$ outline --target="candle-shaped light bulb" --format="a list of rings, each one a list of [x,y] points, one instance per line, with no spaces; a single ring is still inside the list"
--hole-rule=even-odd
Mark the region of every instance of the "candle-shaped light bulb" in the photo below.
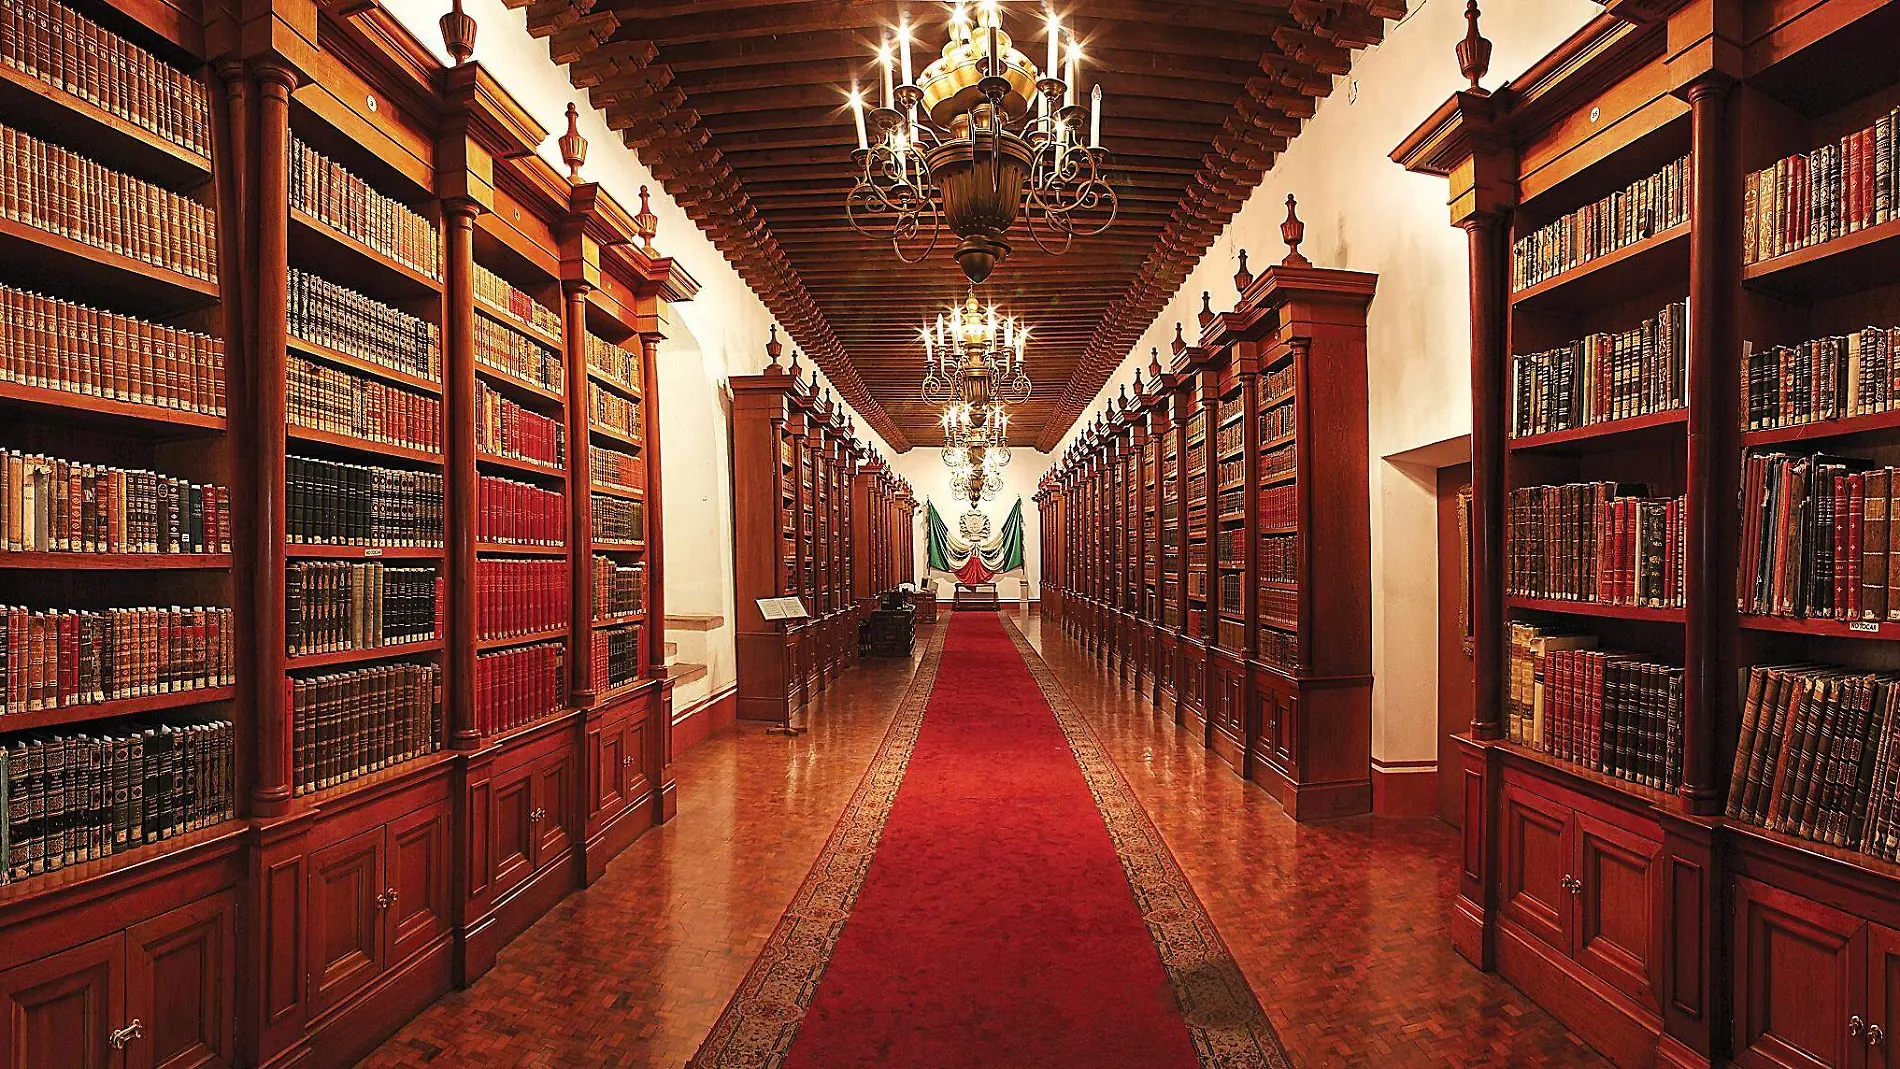
[[[1099,82],[1093,86],[1091,95],[1090,134],[1089,145],[1091,149],[1100,149],[1100,139],[1101,110],[1103,97],[1102,88]]]
[[[1072,32],[1069,41],[1065,79],[1065,106],[1075,106],[1076,97],[1081,50],[1079,42]]]
[[[1052,8],[1048,14],[1046,22],[1047,52],[1047,62],[1042,77],[1053,78],[1058,77],[1059,65],[1059,48],[1061,32],[1061,21]]]
[[[855,87],[851,91],[849,101],[853,116],[857,140],[857,146],[860,151],[867,150],[868,146],[867,134],[864,113],[862,93]]]
[[[886,109],[893,108],[893,73],[891,47],[887,37],[880,46],[878,57],[881,69],[882,85],[882,107]]]
[[[926,351],[926,358],[927,364],[934,363],[934,348],[932,336],[928,328],[921,331],[922,337]]]
[[[912,37],[908,15],[906,12],[900,19],[898,34],[900,46],[902,80],[905,85],[914,85],[912,51]]]
[[[998,320],[995,306],[991,305],[988,309],[987,317],[986,342],[993,344],[997,333]]]
[[[953,41],[960,42],[967,40],[969,31],[968,27],[966,6],[963,0],[957,0],[954,6],[951,21],[952,26],[951,37]]]

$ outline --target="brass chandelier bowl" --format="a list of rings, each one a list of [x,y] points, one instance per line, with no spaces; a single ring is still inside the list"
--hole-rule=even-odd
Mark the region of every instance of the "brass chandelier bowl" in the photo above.
[[[881,104],[867,111],[863,95],[854,89],[849,99],[859,142],[853,158],[858,173],[844,205],[853,226],[863,233],[889,239],[901,261],[918,263],[934,250],[945,227],[959,239],[954,256],[971,283],[981,283],[1013,250],[1008,234],[1024,218],[1033,241],[1046,252],[1062,254],[1076,236],[1102,233],[1115,219],[1119,199],[1102,172],[1109,156],[1100,146],[1101,86],[1095,85],[1088,108],[1075,102],[1081,54],[1073,33],[1068,36],[1066,73],[1057,69],[1062,53],[1062,25],[1052,16],[1047,25],[1048,69],[1043,70],[1013,45],[994,0],[984,0],[973,22],[963,2],[956,5],[942,54],[913,80],[909,21],[880,46]],[[901,82],[894,71],[897,52],[903,57]]]

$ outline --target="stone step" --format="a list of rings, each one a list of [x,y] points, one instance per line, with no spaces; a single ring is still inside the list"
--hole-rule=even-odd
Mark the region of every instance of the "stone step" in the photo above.
[[[667,614],[664,619],[667,631],[709,631],[718,629],[724,625],[723,615],[711,614],[695,614],[681,615]]]
[[[681,663],[672,663],[667,666],[668,677],[678,686],[683,686],[705,677],[709,668],[703,664]]]

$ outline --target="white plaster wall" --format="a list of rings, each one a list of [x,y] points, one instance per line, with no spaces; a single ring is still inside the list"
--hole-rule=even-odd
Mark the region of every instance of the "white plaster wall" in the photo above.
[[[1053,458],[1028,446],[1012,449],[1012,462],[1003,472],[1003,486],[993,501],[979,503],[978,509],[990,519],[992,531],[999,531],[1019,496],[1023,504],[1026,582],[1010,579],[998,581],[998,597],[1007,601],[1039,598],[1040,556],[1040,511],[1033,498],[1040,478],[1048,470]],[[908,480],[919,501],[914,539],[915,562],[912,577],[922,576],[927,562],[927,538],[923,502],[927,497],[953,532],[969,507],[967,499],[951,497],[949,474],[942,462],[937,446],[920,446],[890,459],[894,470]],[[939,583],[939,597],[950,597],[949,584]]]
[[[565,129],[565,106],[571,101],[580,105],[579,128],[591,146],[582,177],[599,183],[624,205],[637,211],[641,185],[650,186],[652,212],[659,218],[656,247],[682,264],[702,285],[695,301],[673,306],[675,322],[659,353],[667,608],[670,614],[720,614],[726,625],[705,637],[714,695],[736,682],[734,663],[730,449],[728,377],[756,373],[767,364],[763,348],[772,316],[723,256],[656,181],[549,56],[546,42],[527,34],[525,11],[510,11],[500,0],[466,0],[464,7],[479,25],[474,57],[551,133],[538,151],[564,172],[556,139]],[[447,63],[437,21],[448,6],[443,0],[383,0],[390,12]],[[859,432],[888,456],[891,449],[858,418]]]
[[[1407,173],[1387,157],[1392,148],[1463,82],[1452,49],[1466,32],[1459,0],[1414,0],[1409,18],[1388,29],[1385,42],[1362,53],[1243,208],[1077,423],[1082,427],[1158,345],[1165,353],[1177,321],[1187,324],[1191,338],[1202,290],[1212,291],[1216,310],[1233,305],[1236,250],[1245,248],[1256,273],[1285,254],[1278,232],[1288,191],[1298,195],[1306,232],[1302,250],[1315,264],[1380,274],[1369,322],[1369,408],[1374,657],[1373,758],[1380,763],[1433,760],[1436,754],[1436,555],[1433,481],[1412,465],[1385,458],[1470,432],[1467,260],[1463,233],[1449,226],[1444,180]],[[1588,0],[1503,0],[1485,5],[1482,30],[1496,45],[1487,88],[1521,72],[1602,10]]]

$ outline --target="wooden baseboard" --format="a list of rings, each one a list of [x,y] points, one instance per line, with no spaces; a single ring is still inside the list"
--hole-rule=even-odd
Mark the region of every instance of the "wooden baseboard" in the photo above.
[[[1434,761],[1381,764],[1374,761],[1371,780],[1373,812],[1381,816],[1398,817],[1429,817],[1436,815],[1437,768]]]
[[[686,709],[675,714],[671,723],[672,743],[671,752],[676,760],[689,749],[734,723],[738,712],[737,686],[736,682],[723,691],[709,695]]]

